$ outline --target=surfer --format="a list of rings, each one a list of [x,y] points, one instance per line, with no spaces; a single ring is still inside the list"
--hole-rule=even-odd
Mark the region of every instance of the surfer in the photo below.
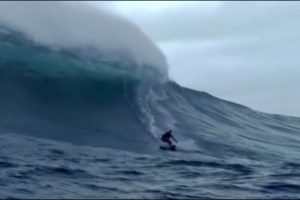
[[[170,148],[174,148],[176,146],[174,145],[173,145],[170,139],[172,138],[177,144],[177,141],[173,135],[172,134],[172,130],[170,130],[168,131],[161,136],[161,140],[164,142],[168,143],[170,147]]]

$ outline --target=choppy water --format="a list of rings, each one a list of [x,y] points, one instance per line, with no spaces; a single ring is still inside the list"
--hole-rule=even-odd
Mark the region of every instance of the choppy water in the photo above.
[[[13,134],[2,134],[0,138],[0,176],[1,198],[197,198],[201,197],[208,198],[299,198],[300,194],[299,171],[300,161],[278,162],[259,161],[247,159],[239,159],[225,160],[199,155],[183,155],[179,152],[166,152],[154,155],[139,154],[102,148],[95,148],[83,146],[78,146],[67,143],[52,141],[30,137],[23,137]]]

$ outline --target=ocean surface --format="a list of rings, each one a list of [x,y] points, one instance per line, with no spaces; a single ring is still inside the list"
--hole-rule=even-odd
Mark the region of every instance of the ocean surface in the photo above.
[[[0,198],[182,198],[300,198],[300,118],[263,113],[244,106],[215,97],[205,92],[197,91],[183,87],[168,78],[163,70],[148,64],[142,64],[133,59],[131,54],[101,50],[89,47],[81,48],[51,48],[46,45],[35,42],[20,32],[2,26],[0,35]],[[178,151],[174,152],[160,150],[160,135],[171,128],[178,141]]]

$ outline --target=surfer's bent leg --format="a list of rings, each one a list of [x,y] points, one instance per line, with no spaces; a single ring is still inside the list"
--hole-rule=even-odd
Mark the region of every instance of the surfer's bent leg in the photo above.
[[[168,144],[171,148],[173,145],[171,141],[165,138],[163,138],[162,141],[166,143],[168,143]]]
[[[168,140],[167,143],[168,143],[171,148],[172,146],[172,144],[170,140]]]

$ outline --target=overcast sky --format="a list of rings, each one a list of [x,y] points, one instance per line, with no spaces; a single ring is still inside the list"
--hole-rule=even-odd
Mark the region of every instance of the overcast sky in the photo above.
[[[300,80],[300,2],[269,2],[251,1],[247,2],[239,1],[228,2],[224,1],[219,2],[215,1],[203,2],[199,1],[153,2],[149,1],[139,2],[121,2],[112,1],[108,2],[92,2],[94,5],[123,16],[138,26],[161,50],[168,60],[170,77],[181,85],[201,91],[205,91],[217,97],[239,103],[259,111],[296,116],[300,116],[300,94],[299,90]]]

